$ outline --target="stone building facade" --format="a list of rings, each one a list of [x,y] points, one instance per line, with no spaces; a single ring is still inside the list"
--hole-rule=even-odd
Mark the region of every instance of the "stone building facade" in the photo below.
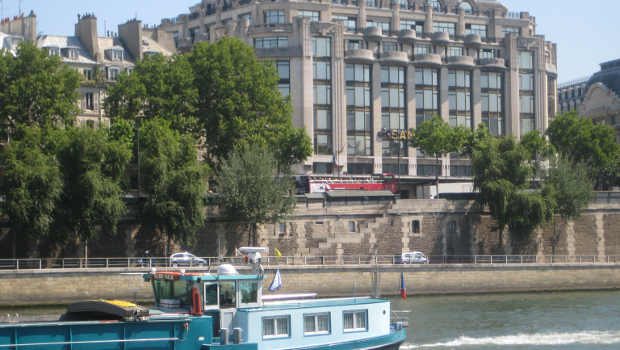
[[[178,51],[189,51],[194,43],[204,41],[213,42],[224,36],[237,37],[252,45],[260,58],[273,60],[281,77],[279,86],[282,94],[291,98],[295,126],[304,127],[313,140],[314,152],[297,170],[297,174],[350,174],[394,173],[410,183],[431,179],[437,173],[448,179],[470,179],[471,167],[467,160],[445,156],[438,162],[393,137],[436,115],[452,125],[471,127],[484,123],[494,135],[512,134],[517,138],[531,130],[544,131],[555,114],[557,92],[556,45],[536,33],[536,19],[526,12],[513,13],[497,1],[455,0],[336,0],[305,1],[203,0],[190,8],[190,13],[163,20],[158,28],[172,34]]]
[[[99,37],[96,18],[93,14],[78,15],[78,21],[75,26],[75,35],[71,36],[49,35],[41,35],[36,40],[39,47],[47,50],[49,54],[59,56],[64,63],[74,68],[83,75],[79,89],[80,99],[78,103],[80,110],[77,120],[79,125],[98,126],[109,127],[110,120],[103,109],[107,86],[115,83],[121,72],[133,69],[136,61],[148,55],[159,53],[170,57],[175,50],[172,39],[167,33],[161,33],[156,29],[143,27],[142,22],[138,20],[132,20],[118,26],[118,35]]]
[[[616,132],[616,141],[620,143],[620,59],[616,59],[608,62],[602,63],[600,71],[596,73],[588,80],[584,100],[579,109],[579,114],[588,118],[592,118],[595,122],[605,124],[614,128]]]
[[[571,111],[579,111],[580,107],[584,100],[586,93],[587,84],[589,77],[587,78],[578,79],[564,83],[559,84],[558,91],[558,112],[563,113]]]

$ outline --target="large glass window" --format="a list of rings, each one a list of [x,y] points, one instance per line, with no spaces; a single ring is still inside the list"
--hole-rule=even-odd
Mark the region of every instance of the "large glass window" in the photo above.
[[[268,10],[264,12],[265,20],[265,24],[269,25],[273,25],[284,24],[285,22],[285,16],[284,11],[280,10]]]
[[[313,57],[331,57],[331,38],[327,37],[313,37],[312,39]]]
[[[388,130],[405,130],[407,127],[405,98],[406,94],[405,75],[406,77],[406,68],[398,66],[382,66],[381,73],[381,91],[382,113],[382,128]],[[385,157],[396,157],[407,156],[407,142],[395,141],[388,137],[384,137],[382,144],[382,155]],[[408,167],[399,169],[398,167],[389,172],[397,173],[402,170],[405,175],[408,171]],[[389,163],[385,159],[384,164]]]
[[[492,136],[500,136],[504,135],[503,94],[503,72],[493,72],[483,71],[481,74],[481,99],[482,121],[487,127]]]
[[[346,97],[347,119],[347,151],[350,156],[357,156],[355,155],[367,156],[372,155],[372,109],[371,90],[370,65],[358,64],[347,64],[345,68]]]
[[[487,38],[487,34],[488,28],[487,30],[487,25],[481,24],[466,24],[466,34],[477,34],[483,39]]]
[[[471,14],[473,11],[472,7],[470,3],[466,1],[461,1],[459,4],[459,8],[462,8],[466,14]]]
[[[415,32],[416,26],[416,22],[415,20],[411,20],[401,19],[400,22],[400,30],[414,30]]]
[[[300,17],[310,18],[312,22],[319,22],[320,16],[320,12],[318,11],[302,10],[298,10],[297,15]]]
[[[374,27],[378,27],[381,28],[383,33],[390,33],[391,21],[386,19],[369,19],[366,24],[366,28]]]
[[[285,97],[289,96],[290,92],[290,65],[289,61],[276,61],[276,68],[278,73],[280,77],[278,84],[278,88],[282,96]]]
[[[314,154],[320,154],[331,155],[333,151],[332,134],[332,117],[331,60],[331,38],[327,37],[313,37],[312,39],[314,60],[313,65],[314,119]]]
[[[255,38],[254,41],[254,47],[257,48],[283,48],[288,47],[288,37],[265,37],[261,38]]]
[[[329,334],[330,330],[330,313],[322,313],[320,314],[304,315],[304,335],[310,335]]]
[[[447,32],[452,38],[455,34],[456,28],[456,23],[450,22],[433,22],[433,31],[436,32]]]
[[[448,57],[457,56],[464,56],[464,48],[462,47],[457,47],[450,46],[448,49],[447,53]]]
[[[357,29],[357,17],[353,16],[337,15],[335,15],[331,17],[333,21],[340,21],[344,23],[346,29],[350,31],[356,31]]]
[[[416,68],[416,107],[417,111],[416,116],[416,125],[420,125],[425,121],[431,119],[433,115],[439,115],[439,109],[438,105],[439,95],[439,91],[438,70],[431,68]]]
[[[284,338],[289,337],[290,331],[290,316],[286,316],[264,317],[262,321],[263,327],[263,339]]]
[[[449,108],[450,112],[449,121],[450,126],[454,127],[459,126],[470,128],[472,127],[471,92],[471,72],[460,70],[449,70],[448,74],[449,96]]]
[[[183,306],[191,305],[191,285],[185,280],[160,280],[158,279],[153,281],[154,295],[158,304],[164,299],[178,301],[178,305]]]
[[[442,11],[442,5],[440,1],[438,0],[427,0],[427,4],[430,6],[432,6],[434,10],[441,11]]]
[[[400,46],[398,42],[386,41],[381,42],[382,50],[384,53],[387,52],[400,51]]]
[[[534,58],[533,52],[529,51],[519,51],[519,83],[520,105],[520,134],[524,135],[536,129],[535,116],[536,116],[535,105],[535,86],[534,81],[535,77],[533,68]]]
[[[421,44],[417,44],[415,45],[414,54],[417,55],[424,55],[431,54],[432,52],[432,46],[430,45]]]
[[[502,30],[505,37],[506,35],[513,33],[519,35],[520,35],[520,27],[508,27],[504,26]]]
[[[520,69],[529,70],[533,69],[533,53],[529,51],[520,51],[519,54],[519,67]]]
[[[343,328],[345,332],[350,331],[360,331],[367,330],[367,309],[362,311],[343,311],[343,322],[344,320]]]

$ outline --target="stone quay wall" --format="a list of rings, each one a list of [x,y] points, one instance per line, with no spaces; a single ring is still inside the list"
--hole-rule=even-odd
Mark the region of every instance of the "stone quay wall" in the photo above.
[[[610,264],[575,265],[541,265],[436,265],[400,266],[385,265],[365,266],[308,266],[300,267],[280,266],[283,286],[279,293],[317,292],[319,297],[365,295],[395,296],[400,292],[400,273],[404,272],[408,295],[496,293],[589,290],[620,290],[620,265]],[[105,298],[144,302],[152,302],[152,286],[144,281],[140,273],[147,270],[92,270],[74,271],[45,270],[0,272],[0,306],[27,305],[65,304],[77,301]],[[275,272],[275,267],[266,268],[264,293]]]
[[[586,256],[595,257],[598,262],[605,262],[610,256],[620,256],[620,203],[592,203],[578,219],[566,221],[559,217],[531,234],[528,240],[515,242],[510,232],[505,232],[501,238],[493,228],[494,222],[487,212],[471,201],[457,200],[396,200],[372,205],[359,203],[349,203],[345,206],[340,205],[326,206],[322,203],[298,204],[292,215],[282,223],[265,225],[259,229],[259,245],[278,249],[283,255],[294,256],[394,255],[409,251],[421,251],[427,255],[502,255],[506,254],[547,256],[558,255],[571,257]],[[227,254],[220,248],[230,245],[226,242],[231,228],[227,223],[213,220],[202,233],[198,245],[193,248],[209,255]],[[242,237],[241,245],[247,244]]]

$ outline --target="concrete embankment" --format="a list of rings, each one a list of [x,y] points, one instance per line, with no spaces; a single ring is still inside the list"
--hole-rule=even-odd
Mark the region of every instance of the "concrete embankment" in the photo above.
[[[298,267],[284,266],[280,268],[283,286],[279,293],[317,292],[320,297],[335,296],[372,295],[376,289],[381,296],[398,295],[400,286],[400,272],[404,272],[408,295],[423,294],[450,294],[522,292],[620,289],[620,265],[449,265],[383,266],[310,266]],[[0,272],[0,305],[64,304],[76,301],[100,298],[134,300],[141,302],[153,300],[151,285],[143,281],[141,273],[148,271],[119,269],[113,270],[52,270],[8,271]],[[266,269],[265,291],[276,270],[270,267]]]

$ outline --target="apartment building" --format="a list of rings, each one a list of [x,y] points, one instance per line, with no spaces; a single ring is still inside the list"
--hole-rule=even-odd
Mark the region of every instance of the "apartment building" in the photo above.
[[[472,128],[483,122],[495,136],[512,134],[517,138],[532,130],[544,131],[556,112],[557,80],[556,45],[537,34],[535,18],[526,12],[514,13],[495,0],[346,0],[294,1],[204,0],[189,9],[190,13],[162,20],[159,28],[172,34],[177,48],[181,52],[190,50],[194,43],[204,41],[213,42],[224,36],[237,37],[252,45],[260,58],[273,60],[281,77],[279,88],[284,96],[290,96],[294,111],[294,125],[306,128],[314,143],[314,154],[297,171],[301,174],[367,174],[388,172],[398,174],[402,180],[413,184],[426,181],[438,174],[446,180],[467,179],[472,174],[469,160],[446,156],[439,161],[408,146],[401,138],[423,121],[436,114],[453,126],[460,125]]]
[[[168,33],[159,33],[157,29],[143,27],[142,22],[138,20],[131,20],[118,26],[118,34],[102,37],[98,36],[97,19],[93,14],[78,15],[74,36],[42,35],[37,38],[37,45],[41,48],[46,49],[50,55],[59,56],[64,63],[74,68],[82,74],[82,79],[79,89],[80,98],[78,102],[81,111],[77,118],[78,125],[99,126],[109,126],[110,120],[103,109],[107,86],[116,82],[119,75],[124,71],[131,71],[137,60],[149,55],[159,53],[169,57],[175,50],[172,39]]]
[[[579,111],[580,107],[584,100],[586,93],[589,77],[574,80],[559,84],[558,89],[558,111],[561,113],[565,113],[571,111]]]

